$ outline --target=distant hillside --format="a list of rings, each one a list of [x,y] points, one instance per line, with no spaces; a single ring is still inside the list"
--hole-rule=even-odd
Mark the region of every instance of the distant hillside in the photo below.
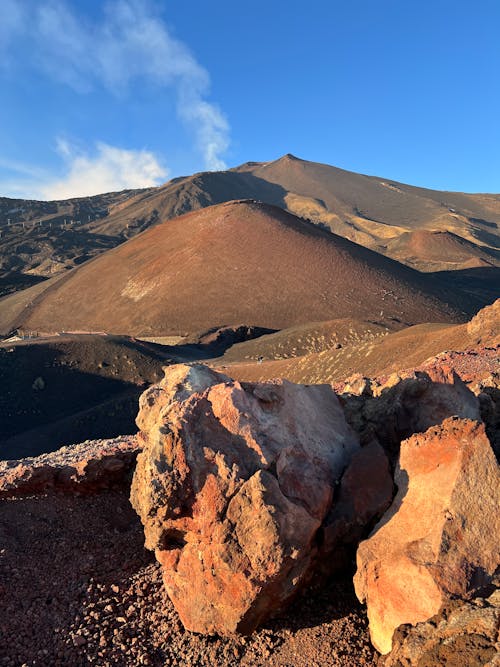
[[[31,340],[0,344],[0,378],[5,389],[0,396],[0,459],[25,457],[56,449],[62,445],[100,437],[113,437],[122,433],[136,433],[135,420],[138,397],[145,387],[162,377],[162,366],[168,362],[168,356],[161,347],[136,341],[129,338],[94,335],[80,336],[64,336],[43,340]]]
[[[243,201],[209,207],[171,220],[150,230],[61,276],[3,299],[0,310],[0,331],[4,333],[16,329],[47,332],[75,330],[108,332],[147,336],[190,334],[219,326],[246,323],[256,326],[277,329],[305,323],[344,317],[398,322],[402,325],[428,321],[459,321],[465,319],[464,311],[474,311],[474,304],[462,294],[458,295],[437,281],[269,205]]]
[[[77,265],[155,225],[193,210],[236,199],[253,199],[276,205],[325,227],[344,237],[424,271],[441,271],[482,266],[500,266],[500,195],[450,193],[413,187],[382,178],[362,175],[287,155],[275,161],[264,163],[249,163],[225,172],[207,172],[175,179],[158,188],[107,194],[58,202],[38,202],[0,198],[0,294],[24,287]],[[411,235],[420,230],[447,234],[445,239],[428,236],[425,244]]]
[[[382,330],[369,322],[343,321],[324,322],[320,329],[315,325],[303,327],[300,339],[309,343],[301,348],[297,344],[297,329],[285,330],[235,345],[228,350],[222,358],[213,362],[214,367],[223,368],[223,372],[241,381],[262,381],[277,377],[283,377],[298,383],[333,383],[341,381],[354,374],[361,374],[367,377],[386,375],[408,368],[418,367],[430,357],[447,350],[461,351],[481,347],[486,349],[491,359],[492,368],[497,369],[500,340],[500,299],[477,314],[469,323],[457,325],[443,324],[421,324],[396,331]],[[328,341],[335,341],[328,346]],[[260,358],[261,363],[255,363]]]
[[[136,220],[128,231],[126,221],[118,234],[101,233],[98,228],[102,220],[116,215],[127,200],[137,195],[137,191],[125,191],[84,198],[50,202],[0,198],[0,295],[28,287],[46,278],[60,273],[89,259],[126,240],[127,236],[152,224],[154,219]]]
[[[424,229],[404,233],[387,244],[387,253],[392,257],[407,264],[429,272],[436,271],[442,271],[445,267],[449,270],[493,267],[497,265],[500,255],[500,251],[486,246],[479,246],[449,231],[432,231]]]

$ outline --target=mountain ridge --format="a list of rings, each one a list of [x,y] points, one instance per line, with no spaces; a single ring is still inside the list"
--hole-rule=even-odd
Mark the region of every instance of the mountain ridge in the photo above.
[[[236,199],[254,199],[278,206],[344,237],[423,271],[467,268],[487,253],[493,266],[500,266],[500,195],[443,192],[406,185],[390,179],[360,174],[328,165],[311,162],[288,154],[275,161],[251,162],[221,172],[203,172],[175,178],[160,186],[53,202],[0,199],[0,295],[76,266],[157,224],[194,210]],[[425,258],[412,258],[393,249],[401,235],[423,229],[430,231],[447,231],[468,242],[466,254],[450,264],[445,254],[439,254],[430,265]]]

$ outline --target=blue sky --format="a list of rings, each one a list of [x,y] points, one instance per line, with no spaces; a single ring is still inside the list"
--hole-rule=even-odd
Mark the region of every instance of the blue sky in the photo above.
[[[500,192],[500,2],[496,0],[461,1],[335,0],[230,2],[135,0],[0,0],[0,195],[51,199],[157,184],[177,176],[207,169],[220,169],[250,160],[266,161],[290,152],[302,158],[422,186],[449,190]]]

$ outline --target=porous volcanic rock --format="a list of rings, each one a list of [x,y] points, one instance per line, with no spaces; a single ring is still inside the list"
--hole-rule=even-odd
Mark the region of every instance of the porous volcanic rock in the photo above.
[[[382,654],[390,652],[393,632],[401,624],[425,621],[438,612],[442,605],[452,597],[468,598],[477,595],[489,585],[500,560],[500,518],[498,511],[500,500],[500,479],[498,465],[481,423],[451,417],[439,426],[430,428],[425,434],[415,435],[402,443],[399,463],[395,475],[398,492],[393,503],[367,540],[360,544],[357,554],[357,570],[354,581],[357,596],[362,601],[366,601],[372,642]]]
[[[498,460],[500,461],[500,372],[494,372],[475,383],[471,384],[470,388],[478,397],[481,411],[481,415],[486,427],[486,431],[493,449]]]
[[[500,360],[500,344],[493,346],[482,346],[458,351],[450,350],[440,353],[435,356],[428,359],[415,370],[422,370],[427,371],[431,368],[444,365],[448,366],[454,370],[472,391],[474,386],[492,374],[498,371]]]
[[[91,493],[126,483],[129,478],[140,448],[136,436],[123,436],[111,439],[88,441],[75,445],[63,447],[54,452],[24,459],[0,461],[0,498],[28,495],[54,490],[65,492]]]
[[[374,439],[380,443],[389,455],[394,464],[397,460],[400,442],[415,433],[425,432],[429,427],[440,424],[445,419],[452,416],[480,421],[481,417],[478,398],[470,391],[451,366],[444,363],[440,363],[424,371],[412,370],[396,373],[382,380],[374,380],[368,385],[368,380],[355,378],[352,383],[346,382],[347,393],[341,396],[348,421],[360,435],[362,442],[370,442]],[[352,388],[356,388],[356,394],[349,393]]]
[[[487,343],[490,345],[500,344],[500,299],[497,299],[494,303],[489,306],[482,308],[470,321],[467,325],[467,333],[472,336],[477,336],[478,342]]]
[[[248,633],[291,598],[309,578],[316,550],[315,537],[331,505],[334,485],[360,444],[347,424],[336,395],[329,386],[301,386],[284,381],[273,384],[241,384],[202,365],[168,367],[164,380],[142,394],[137,422],[144,451],[139,455],[130,498],[144,525],[147,547],[154,550],[162,566],[165,586],[187,630],[209,634]]]
[[[488,599],[478,598],[471,601],[456,600],[449,603],[437,614],[428,621],[419,623],[415,626],[407,624],[397,628],[393,638],[393,649],[383,662],[384,667],[435,667],[440,664],[449,667],[493,667],[500,664],[499,628],[500,624],[500,592],[498,588]]]

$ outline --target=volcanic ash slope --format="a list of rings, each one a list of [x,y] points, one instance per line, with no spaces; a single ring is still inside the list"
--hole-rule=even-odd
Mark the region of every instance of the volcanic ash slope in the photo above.
[[[44,331],[78,330],[93,331],[97,330],[134,335],[187,333],[225,324],[245,323],[277,329],[307,322],[346,317],[374,319],[382,315],[410,324],[426,321],[461,321],[464,315],[455,297],[422,275],[396,262],[323,230],[276,207],[251,201],[239,201],[209,207],[168,221],[115,248],[69,272],[30,299],[14,295],[3,300],[0,312],[0,330],[6,332],[16,328]]]

